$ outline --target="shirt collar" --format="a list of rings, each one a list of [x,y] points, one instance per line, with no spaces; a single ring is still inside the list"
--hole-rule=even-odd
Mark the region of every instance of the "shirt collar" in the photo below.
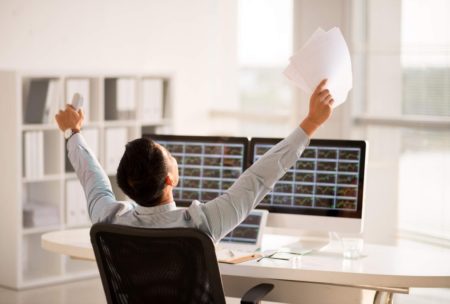
[[[139,214],[150,214],[163,213],[169,211],[171,211],[177,209],[175,202],[170,202],[172,203],[168,203],[161,205],[159,205],[151,207],[147,207],[139,206],[139,204],[136,208],[136,212]]]

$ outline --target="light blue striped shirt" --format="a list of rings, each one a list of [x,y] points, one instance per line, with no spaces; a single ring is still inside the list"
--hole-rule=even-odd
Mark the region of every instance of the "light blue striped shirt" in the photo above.
[[[233,185],[222,195],[204,204],[196,200],[187,208],[177,208],[175,202],[153,207],[146,207],[140,206],[133,202],[117,202],[108,177],[87,145],[81,133],[73,135],[68,141],[67,145],[69,158],[83,187],[87,201],[89,215],[93,223],[102,222],[152,228],[191,227],[198,228],[210,235],[216,243],[243,221],[251,211],[273,187],[277,180],[284,175],[288,169],[294,165],[309,142],[309,138],[299,126],[290,135],[275,146],[243,173]]]

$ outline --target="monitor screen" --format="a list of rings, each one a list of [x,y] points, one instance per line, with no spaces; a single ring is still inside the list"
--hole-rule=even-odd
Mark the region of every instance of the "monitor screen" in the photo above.
[[[273,191],[268,194],[259,205],[259,208],[267,209],[272,213],[279,213],[313,215],[337,217],[362,218],[362,208],[365,162],[366,143],[362,141],[342,140],[330,140],[312,139],[309,146],[305,149],[300,158],[274,186]],[[259,138],[253,138],[250,143],[251,161],[254,162],[282,139]]]
[[[248,138],[235,137],[231,138],[225,137],[199,136],[154,135],[143,135],[150,138],[165,147],[177,160],[179,168],[179,174],[180,178],[178,186],[173,191],[174,199],[178,206],[189,206],[193,200],[198,200],[202,202],[210,201],[220,195],[230,187],[234,181],[238,178],[245,168],[247,161]]]
[[[258,212],[257,213],[254,209],[242,223],[224,237],[220,242],[240,243],[245,244],[257,244],[258,236],[261,225],[263,214]]]

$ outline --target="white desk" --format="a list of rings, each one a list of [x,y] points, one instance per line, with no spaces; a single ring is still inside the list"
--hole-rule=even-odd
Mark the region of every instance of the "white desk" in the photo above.
[[[396,247],[366,244],[364,251],[366,257],[354,260],[343,259],[340,252],[331,248],[316,252],[288,261],[265,259],[258,261],[251,261],[236,265],[219,264],[220,270],[223,277],[226,296],[239,296],[246,287],[258,282],[275,282],[276,288],[268,299],[291,303],[302,302],[309,302],[295,294],[301,288],[299,284],[315,284],[315,288],[326,286],[340,286],[356,290],[363,289],[377,291],[374,299],[369,301],[376,303],[392,303],[392,293],[408,293],[410,288],[450,288],[450,250],[430,250],[422,251]],[[94,260],[94,255],[90,241],[89,229],[77,229],[47,233],[42,236],[42,247],[47,250],[83,259]],[[292,237],[268,234],[263,237],[263,250],[277,248],[296,240]],[[330,298],[334,294],[328,290]],[[353,302],[350,298],[346,303]],[[316,298],[315,303],[319,303]]]

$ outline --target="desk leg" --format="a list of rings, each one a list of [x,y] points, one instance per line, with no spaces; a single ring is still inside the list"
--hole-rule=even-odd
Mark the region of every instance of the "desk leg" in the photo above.
[[[393,304],[394,302],[394,293],[386,291],[376,291],[373,303],[376,304]]]

